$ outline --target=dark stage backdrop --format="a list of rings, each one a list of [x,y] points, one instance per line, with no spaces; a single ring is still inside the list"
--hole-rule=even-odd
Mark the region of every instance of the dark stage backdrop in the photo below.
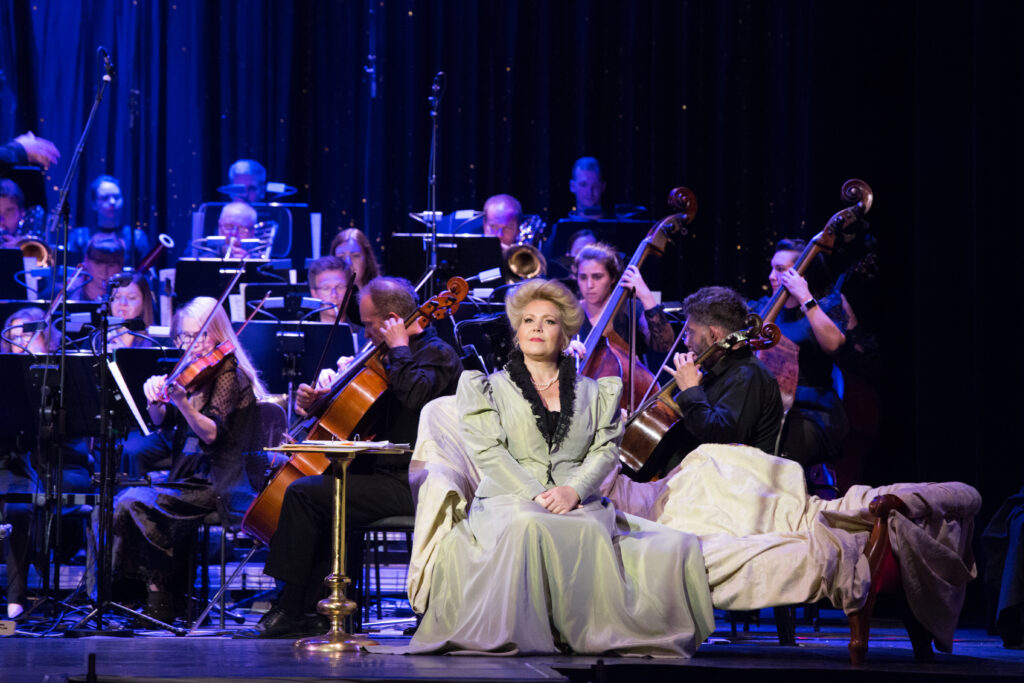
[[[1020,326],[1015,305],[1022,300],[1020,216],[1024,58],[1019,37],[1024,21],[1022,3],[681,1],[649,2],[281,1],[98,0],[86,2],[0,0],[0,132],[11,136],[29,128],[57,143],[65,157],[51,172],[51,185],[59,185],[92,99],[101,68],[93,53],[99,44],[109,48],[120,71],[100,111],[72,197],[76,222],[89,220],[86,184],[100,172],[120,176],[141,224],[151,233],[168,232],[184,245],[193,206],[216,195],[232,159],[262,159],[272,178],[300,187],[299,198],[324,213],[326,229],[362,226],[384,251],[389,233],[412,229],[407,212],[426,209],[430,120],[427,102],[432,75],[444,70],[448,83],[440,109],[438,208],[479,208],[488,195],[504,191],[520,197],[526,210],[555,219],[570,209],[569,166],[583,153],[602,159],[611,201],[644,204],[655,218],[664,213],[667,190],[682,183],[695,190],[701,207],[684,244],[680,279],[687,290],[710,283],[734,285],[753,297],[763,293],[772,243],[781,236],[811,236],[840,207],[838,189],[849,176],[868,180],[877,198],[869,219],[880,246],[880,277],[849,293],[866,326],[880,333],[883,353],[877,372],[883,425],[865,465],[867,481],[962,479],[982,489],[988,510],[1022,484]],[[366,73],[374,54],[375,79]]]

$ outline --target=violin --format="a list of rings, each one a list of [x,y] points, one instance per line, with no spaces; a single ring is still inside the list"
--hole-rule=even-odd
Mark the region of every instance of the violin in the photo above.
[[[622,378],[624,388],[621,401],[623,408],[630,412],[634,411],[638,396],[643,396],[656,384],[654,376],[636,357],[635,340],[625,341],[613,328],[612,323],[629,296],[629,291],[618,283],[610,295],[604,310],[585,341],[586,352],[579,373],[593,379],[608,376],[617,376]],[[686,236],[687,226],[695,217],[697,206],[696,196],[686,187],[676,187],[669,193],[668,202],[677,212],[662,219],[651,228],[627,265],[639,268],[651,253],[663,254],[671,235]],[[635,325],[632,331],[635,336]]]

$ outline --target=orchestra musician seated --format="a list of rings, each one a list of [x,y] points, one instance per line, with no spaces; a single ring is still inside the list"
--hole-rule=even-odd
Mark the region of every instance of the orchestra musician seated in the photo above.
[[[575,261],[576,280],[585,317],[580,333],[581,340],[587,338],[596,322],[600,319],[616,285],[635,290],[637,304],[637,354],[643,356],[648,350],[666,354],[673,344],[674,336],[671,326],[662,306],[658,303],[635,266],[630,266],[624,270],[619,254],[609,244],[595,243],[583,247],[577,254]],[[630,339],[628,314],[625,308],[612,321],[612,328],[625,340]]]
[[[69,238],[69,249],[72,254],[83,255],[86,251],[91,239],[97,235],[107,235],[120,238],[125,246],[127,252],[131,247],[134,232],[134,257],[131,264],[140,262],[150,250],[148,235],[139,227],[134,228],[124,223],[122,218],[124,201],[120,180],[109,175],[100,175],[90,185],[90,204],[96,215],[96,222],[94,227],[84,226],[72,229]]]
[[[412,444],[416,438],[420,411],[430,400],[454,393],[462,366],[456,350],[440,338],[433,327],[424,327],[419,320],[408,327],[403,323],[417,308],[415,293],[409,282],[398,278],[377,277],[360,288],[359,309],[369,337],[386,348],[385,359],[388,387],[376,433],[361,436]],[[298,478],[286,488],[276,532],[271,540],[264,572],[284,583],[272,608],[261,619],[254,634],[263,638],[294,637],[325,632],[327,619],[314,613],[316,602],[324,595],[324,580],[330,566],[333,478],[324,474]],[[381,455],[357,458],[349,468],[346,499],[346,526],[353,530],[385,517],[414,515],[414,507],[408,479],[408,455]],[[337,375],[331,372],[317,388],[302,383],[298,392],[298,406],[303,413],[319,397],[328,392]],[[349,533],[345,565],[348,576],[357,576],[361,565],[361,536]]]
[[[809,485],[825,498],[836,483],[827,469],[814,467],[834,463],[840,456],[842,444],[850,428],[843,402],[835,387],[835,361],[846,342],[846,331],[853,321],[853,311],[840,292],[829,286],[831,279],[821,254],[811,260],[803,277],[793,267],[807,244],[802,239],[783,239],[778,242],[772,259],[769,280],[773,294],[783,287],[790,293],[775,322],[785,338],[799,349],[796,393],[782,435],[781,454],[802,464],[808,473]],[[767,296],[751,304],[754,310],[761,310],[771,297]],[[833,496],[839,492],[831,490]]]
[[[263,201],[266,185],[266,170],[263,165],[253,159],[239,159],[230,166],[228,172],[229,184],[238,187],[238,192],[232,194],[232,200],[240,200],[250,204]]]
[[[123,270],[125,259],[125,245],[118,236],[104,233],[98,233],[89,240],[82,263],[85,276],[84,281],[69,288],[68,300],[89,301],[102,301],[107,294],[108,279]]]
[[[516,244],[519,236],[519,230],[522,217],[522,210],[520,202],[513,196],[506,194],[500,194],[489,197],[484,203],[483,232],[484,236],[499,237],[504,251]]]
[[[603,179],[599,162],[596,158],[586,156],[577,159],[573,166],[569,188],[575,199],[575,203],[569,214],[569,218],[581,220],[595,220],[611,217],[602,206],[602,197],[606,187],[606,183]]]
[[[214,512],[238,519],[256,495],[247,473],[244,448],[256,428],[257,402],[268,396],[246,352],[234,332],[227,314],[212,297],[198,297],[179,309],[172,320],[171,335],[179,349],[191,349],[185,362],[190,364],[199,359],[217,359],[217,345],[229,341],[235,349],[213,365],[211,373],[184,387],[178,382],[168,383],[166,375],[152,376],[143,384],[149,418],[161,428],[146,438],[147,458],[171,457],[171,468],[166,485],[127,488],[116,496],[112,528],[115,538],[114,569],[120,579],[143,581],[148,590],[147,615],[171,624],[178,611],[174,600],[184,591],[187,553],[180,552],[207,514]],[[208,317],[209,325],[199,333]]]
[[[339,308],[344,301],[346,295],[350,269],[346,261],[334,256],[325,256],[313,261],[310,265],[308,271],[308,284],[311,295],[328,306],[318,314],[321,322],[334,323],[338,315]],[[353,296],[350,300],[349,308],[341,314],[341,322],[346,322],[349,318],[349,310],[358,306],[357,299]]]
[[[256,210],[246,202],[239,200],[235,200],[224,206],[218,218],[218,235],[227,238],[227,242],[221,247],[219,255],[225,258],[241,258],[250,256],[250,251],[241,245],[241,240],[255,239],[255,228],[258,218]]]
[[[108,349],[112,351],[119,348],[145,348],[155,345],[154,340],[145,333],[154,323],[154,304],[148,280],[144,274],[135,272],[130,275],[130,279],[125,284],[113,288],[110,297],[110,314],[128,321],[141,319],[144,325],[144,330],[134,330],[127,324],[112,329],[108,341]],[[126,273],[123,277],[129,277]]]
[[[356,228],[341,229],[329,245],[328,253],[347,262],[355,272],[355,283],[358,288],[362,288],[372,280],[382,274],[382,270],[377,260],[369,240],[363,232]]]
[[[25,214],[24,201],[24,194],[18,185],[9,179],[0,179],[0,248],[18,248],[18,242],[22,236],[20,232],[21,221]]]
[[[755,447],[773,454],[783,415],[783,408],[778,383],[773,375],[746,345],[719,355],[712,354],[700,366],[694,362],[718,341],[745,327],[748,313],[745,298],[730,288],[713,286],[703,288],[687,297],[681,307],[686,318],[683,330],[683,341],[688,351],[674,354],[672,374],[678,388],[672,397],[682,413],[682,424],[690,438],[684,440],[684,447],[669,456],[667,462],[651,465],[661,472],[669,472],[696,446],[706,443],[738,443]]]
[[[46,471],[46,464],[39,456],[34,438],[31,443],[21,443],[19,435],[5,434],[0,437],[0,521],[11,525],[11,532],[6,544],[7,590],[7,618],[14,619],[22,615],[27,604],[29,562],[36,560],[30,536],[33,515],[40,509],[28,502],[8,502],[4,500],[4,493],[41,493],[44,489],[43,479],[39,473]],[[42,309],[31,307],[18,310],[5,321],[0,346],[1,353],[46,355],[52,342],[52,327],[45,323],[45,313]],[[64,443],[61,485],[64,493],[87,493],[93,490],[91,478],[94,462],[85,439],[69,439]],[[62,524],[62,555],[69,558],[81,545],[84,537],[81,524],[68,517]]]

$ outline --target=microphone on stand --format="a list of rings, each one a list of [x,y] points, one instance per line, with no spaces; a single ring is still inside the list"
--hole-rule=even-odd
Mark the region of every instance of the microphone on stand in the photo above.
[[[442,70],[435,74],[431,88],[431,95],[428,100],[432,110],[436,112],[443,95],[445,74]]]
[[[103,56],[104,66],[106,73],[103,79],[108,82],[112,81],[112,80],[116,74],[116,70],[113,64],[109,54],[105,47],[100,46],[97,51]]]

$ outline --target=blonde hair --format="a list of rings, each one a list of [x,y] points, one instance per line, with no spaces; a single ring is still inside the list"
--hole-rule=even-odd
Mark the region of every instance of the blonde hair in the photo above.
[[[232,327],[230,320],[222,307],[217,307],[206,329],[214,343],[218,344],[223,341],[230,341],[235,347],[234,353],[239,367],[250,380],[256,399],[261,401],[270,396],[260,380],[251,360],[240,343]],[[217,305],[217,300],[210,297],[197,297],[178,309],[173,318],[170,331],[172,340],[177,338],[181,332],[183,319],[187,317],[197,321],[204,321]]]
[[[559,311],[559,322],[561,330],[562,349],[567,348],[570,340],[579,330],[584,320],[584,312],[575,296],[564,284],[557,280],[530,279],[513,289],[506,297],[505,303],[507,315],[514,330],[518,329],[522,322],[524,309],[530,303],[537,300],[550,301]]]

